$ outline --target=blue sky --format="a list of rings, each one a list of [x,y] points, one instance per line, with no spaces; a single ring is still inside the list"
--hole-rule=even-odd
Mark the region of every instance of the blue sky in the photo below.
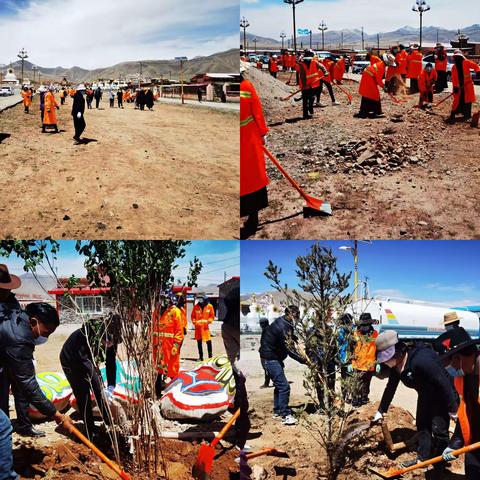
[[[17,60],[17,54],[21,48],[25,48],[32,63],[45,67],[67,67],[78,66],[89,69],[111,66],[121,62],[154,59],[172,59],[177,56],[186,56],[190,58],[200,55],[206,55],[238,47],[238,34],[239,0],[204,0],[200,2],[193,0],[134,0],[102,0],[98,2],[86,2],[82,0],[0,0],[0,64]]]
[[[189,268],[189,260],[196,256],[202,261],[203,267],[199,280],[199,285],[205,285],[213,283],[217,284],[222,282],[225,274],[227,279],[240,274],[240,247],[238,241],[206,241],[194,241],[186,249],[186,257],[179,262],[174,274],[176,280],[184,281]],[[60,241],[60,251],[55,266],[58,270],[57,276],[69,276],[73,273],[77,276],[84,276],[86,272],[83,266],[84,259],[75,251],[75,241]],[[13,256],[8,259],[0,259],[0,263],[6,263],[12,273],[19,275],[23,274],[23,262]],[[37,273],[51,275],[51,271],[46,265],[38,268]]]
[[[370,293],[443,303],[454,306],[480,304],[480,241],[375,241],[371,244],[359,243],[359,277],[361,281],[367,275]],[[269,282],[263,275],[269,259],[281,267],[283,271],[282,278],[290,287],[296,287],[295,260],[297,256],[306,254],[313,241],[254,241],[241,243],[241,286],[242,294],[263,292],[271,290]],[[348,251],[342,251],[337,247],[353,245],[351,241],[322,241],[321,244],[331,248],[337,256],[339,270],[345,273],[353,270],[353,255]]]
[[[314,33],[319,33],[317,29],[320,22],[324,20],[330,30],[359,29],[364,26],[366,32],[370,34],[392,31],[407,25],[419,28],[419,14],[412,11],[412,6],[416,0],[305,0],[296,6],[297,28],[311,28]],[[241,0],[241,14],[248,19],[250,24],[249,31],[254,34],[278,39],[279,35],[282,30],[290,34],[292,27],[292,7],[281,0]],[[432,9],[424,14],[424,26],[431,25],[454,29],[462,28],[480,22],[480,2],[476,0],[427,0]]]

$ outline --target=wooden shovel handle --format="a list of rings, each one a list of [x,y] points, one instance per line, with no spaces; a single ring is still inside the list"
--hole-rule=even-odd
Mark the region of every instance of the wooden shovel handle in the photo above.
[[[232,417],[222,429],[214,439],[209,446],[213,447],[221,440],[228,431],[239,416],[240,414],[240,408],[238,408],[234,415]]]
[[[70,426],[66,427],[68,431],[75,435],[78,439],[88,447],[108,466],[124,480],[131,480],[131,477],[125,472],[121,469],[119,465],[112,461],[104,454],[91,442],[74,426],[70,424]]]
[[[253,452],[248,454],[246,454],[246,459],[248,460],[256,458],[264,455],[268,455],[274,453],[275,453],[278,451],[274,448],[267,448],[257,452]]]

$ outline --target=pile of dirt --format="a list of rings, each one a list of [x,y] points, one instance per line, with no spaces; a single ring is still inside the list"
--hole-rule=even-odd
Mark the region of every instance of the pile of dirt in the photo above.
[[[25,443],[20,447],[14,450],[14,467],[22,480],[31,479],[66,480],[88,480],[95,479],[102,480],[106,478],[115,479],[119,477],[99,460],[86,446],[69,440],[53,443],[47,447],[37,448],[33,444]],[[200,444],[173,440],[164,440],[160,443],[159,452],[159,479],[192,480],[191,471],[196,460]],[[222,448],[217,446],[217,453],[215,457],[211,474],[211,480],[238,479],[238,464],[234,461],[238,454],[236,450]],[[134,472],[127,458],[124,468],[131,475],[132,479],[145,478],[145,473],[140,471]]]

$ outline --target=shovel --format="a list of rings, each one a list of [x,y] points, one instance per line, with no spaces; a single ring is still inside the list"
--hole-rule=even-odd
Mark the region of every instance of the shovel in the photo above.
[[[280,98],[280,101],[286,101],[290,99],[292,97],[301,92],[301,89],[298,90],[291,94],[286,97],[282,98]]]
[[[239,416],[240,414],[240,407],[209,445],[202,442],[197,458],[197,460],[192,470],[192,475],[195,480],[206,480],[210,479],[210,474],[212,469],[214,456],[215,456],[215,447],[224,436]]]
[[[345,89],[340,85],[339,84],[335,84],[335,86],[339,89],[347,96],[349,104],[353,104],[352,103],[353,96]]]
[[[285,458],[289,458],[289,456],[286,452],[278,451],[277,449],[273,448],[266,448],[255,452],[249,453],[245,455],[246,460],[251,460],[261,456],[268,455]],[[240,461],[240,457],[235,460],[238,464]]]
[[[68,431],[76,436],[79,440],[93,451],[101,460],[121,478],[124,480],[131,480],[131,478],[126,472],[122,470],[120,466],[108,458],[92,443],[75,427],[72,424],[69,428],[65,427]]]
[[[379,476],[383,478],[395,478],[404,474],[415,470],[421,468],[438,463],[444,461],[443,456],[438,456],[431,459],[416,464],[410,467],[398,469],[394,467],[387,471],[379,471],[370,467],[370,470]],[[452,455],[458,456],[476,450],[480,448],[480,442],[478,442],[473,444],[451,452]]]
[[[319,214],[332,215],[332,211],[330,203],[329,203],[306,194],[300,186],[284,169],[271,153],[267,149],[264,145],[263,147],[264,152],[272,162],[279,170],[282,174],[289,182],[300,194],[305,200],[307,204],[304,208],[304,216],[308,216],[310,212],[311,213]]]
[[[433,107],[437,107],[446,101],[454,95],[454,93],[449,94],[447,97],[446,97],[437,103],[433,105]]]

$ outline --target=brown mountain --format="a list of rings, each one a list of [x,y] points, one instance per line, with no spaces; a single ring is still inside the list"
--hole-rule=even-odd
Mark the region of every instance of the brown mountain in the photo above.
[[[173,78],[178,79],[180,74],[180,62],[173,60],[141,60],[134,62],[124,62],[113,66],[91,70],[87,70],[76,66],[69,69],[61,67],[50,68],[38,66],[37,77],[39,71],[43,79],[47,80],[60,81],[65,78],[74,83],[82,82],[123,78],[140,73],[140,61],[142,65],[142,75],[151,78]],[[184,75],[187,80],[198,73],[233,73],[239,71],[239,53],[237,48],[203,57],[196,57],[184,63]],[[25,60],[24,67],[24,76],[33,79],[32,70],[33,64]],[[21,75],[21,61],[12,64],[18,79]]]

